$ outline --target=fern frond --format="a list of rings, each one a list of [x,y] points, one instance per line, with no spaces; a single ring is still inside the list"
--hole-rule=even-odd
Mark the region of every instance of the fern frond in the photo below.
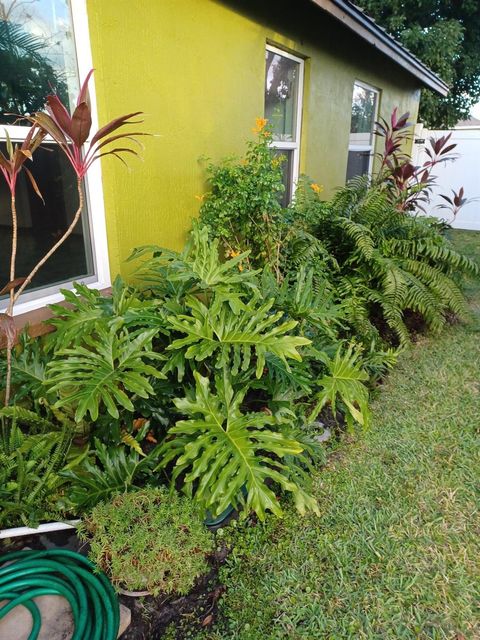
[[[20,425],[27,427],[35,433],[43,433],[56,430],[57,428],[55,424],[50,421],[43,418],[35,412],[17,405],[0,408],[0,418],[7,418]]]

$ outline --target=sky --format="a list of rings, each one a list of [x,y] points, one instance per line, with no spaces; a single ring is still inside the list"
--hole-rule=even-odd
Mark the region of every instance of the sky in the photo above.
[[[479,103],[473,107],[471,111],[471,115],[476,118],[479,119],[480,119],[480,103]]]

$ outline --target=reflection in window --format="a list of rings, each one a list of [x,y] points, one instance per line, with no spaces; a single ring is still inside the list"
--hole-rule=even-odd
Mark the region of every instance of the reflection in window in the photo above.
[[[296,126],[298,99],[299,62],[293,60],[267,49],[266,54],[265,110],[265,115],[272,127],[274,140],[283,141],[294,141],[296,137]]]
[[[0,0],[0,150],[5,151],[5,125],[13,142],[21,141],[27,132],[26,122],[19,122],[9,113],[24,114],[43,109],[46,96],[56,90],[64,103],[72,106],[79,89],[73,31],[69,2],[65,0]],[[46,143],[34,153],[33,162],[28,162],[28,166],[35,178],[46,203],[39,198],[22,172],[17,183],[16,201],[19,225],[16,273],[18,277],[25,276],[70,225],[78,205],[78,198],[75,175],[60,149],[53,144]],[[65,243],[38,272],[27,292],[94,275],[94,265],[87,210],[84,210],[75,230]],[[0,289],[9,279],[9,266],[11,243],[11,222],[9,192],[4,180],[0,178]]]
[[[300,131],[302,104],[301,98],[303,78],[303,60],[273,47],[268,46],[266,50],[265,91],[265,115],[272,130],[273,147],[278,150],[277,154],[286,157],[283,166],[283,178],[285,189],[282,199],[282,203],[285,207],[292,199],[295,182],[298,176],[300,141]]]
[[[46,204],[35,194],[26,176],[21,172],[18,182],[16,197],[18,220],[18,248],[16,264],[17,277],[26,276],[37,262],[63,233],[71,223],[78,204],[78,197],[75,176],[63,153],[57,146],[46,145],[36,152],[33,163],[28,164],[43,195]],[[88,219],[84,212],[82,222],[78,223],[73,233],[59,249],[40,270],[27,291],[40,288],[93,274],[93,262],[89,238]],[[9,260],[11,241],[10,195],[5,181],[0,181],[0,282],[3,286],[9,279]],[[0,143],[0,151],[5,152],[4,143]]]
[[[378,98],[378,92],[374,89],[359,83],[355,83],[353,90],[352,108],[348,158],[347,171],[347,181],[356,176],[370,174],[371,172],[373,152],[373,138]]]
[[[281,150],[279,149],[274,152],[275,157],[281,157],[283,161],[282,166],[282,178],[285,189],[280,195],[279,199],[282,206],[286,208],[293,198],[292,187],[293,187],[291,178],[293,169],[293,150]]]
[[[69,3],[64,0],[40,0],[29,2],[18,2],[14,0],[1,0],[0,5],[0,123],[12,123],[15,119],[8,113],[23,114],[42,109],[45,97],[54,88],[63,100],[68,104],[68,96],[76,93],[78,88],[73,32],[72,32]]]

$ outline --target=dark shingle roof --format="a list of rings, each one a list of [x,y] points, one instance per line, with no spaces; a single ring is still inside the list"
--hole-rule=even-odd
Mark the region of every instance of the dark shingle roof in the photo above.
[[[333,17],[343,23],[345,27],[350,29],[363,39],[421,81],[424,86],[443,96],[448,94],[449,89],[447,84],[427,66],[381,27],[363,10],[348,0],[310,0]]]

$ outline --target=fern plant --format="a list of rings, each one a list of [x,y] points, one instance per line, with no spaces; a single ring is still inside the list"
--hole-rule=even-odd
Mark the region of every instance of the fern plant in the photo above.
[[[130,446],[131,440],[127,446],[121,445],[108,446],[95,438],[93,450],[83,458],[82,462],[74,467],[63,470],[60,475],[69,482],[65,500],[68,507],[78,514],[89,510],[101,501],[107,500],[116,493],[125,492],[132,489],[139,483],[144,483],[147,478],[151,477],[156,458],[155,450],[146,455],[135,447]]]
[[[315,233],[322,243],[335,258],[339,267],[337,274],[332,273],[341,296],[347,281],[355,282],[354,296],[358,303],[355,309],[347,297],[343,298],[352,315],[353,325],[360,323],[378,325],[377,315],[380,311],[380,318],[394,333],[398,342],[404,345],[409,339],[409,331],[405,322],[406,315],[412,312],[418,314],[433,331],[440,330],[450,312],[462,317],[466,314],[466,306],[458,281],[459,274],[478,271],[477,265],[468,258],[455,252],[430,219],[399,211],[390,201],[381,186],[369,186],[365,177],[352,180],[346,187],[340,190],[328,205],[318,202],[318,221],[314,228]],[[375,331],[368,330],[370,338]]]
[[[227,373],[215,377],[216,394],[211,391],[209,379],[196,372],[194,376],[196,385],[186,398],[175,399],[176,408],[188,418],[179,421],[169,431],[169,436],[160,451],[162,469],[174,460],[173,481],[181,478],[187,489],[204,508],[218,515],[231,504],[239,506],[242,500],[242,486],[246,488],[245,508],[247,513],[252,509],[262,521],[269,511],[281,517],[282,510],[273,488],[267,483],[273,483],[293,495],[297,509],[303,514],[308,509],[318,513],[317,503],[295,481],[291,470],[283,460],[288,456],[299,457],[304,449],[299,442],[282,433],[276,418],[263,412],[245,413],[241,409],[247,391],[246,387],[235,392]]]
[[[11,526],[18,524],[33,526],[57,510],[55,501],[64,482],[58,472],[67,467],[67,455],[70,448],[72,437],[71,432],[65,427],[61,430],[55,430],[55,425],[38,417],[35,413],[16,406],[10,406],[0,410],[0,526]],[[20,426],[32,429],[38,432],[26,435]],[[74,466],[79,459],[75,459],[69,463]]]

